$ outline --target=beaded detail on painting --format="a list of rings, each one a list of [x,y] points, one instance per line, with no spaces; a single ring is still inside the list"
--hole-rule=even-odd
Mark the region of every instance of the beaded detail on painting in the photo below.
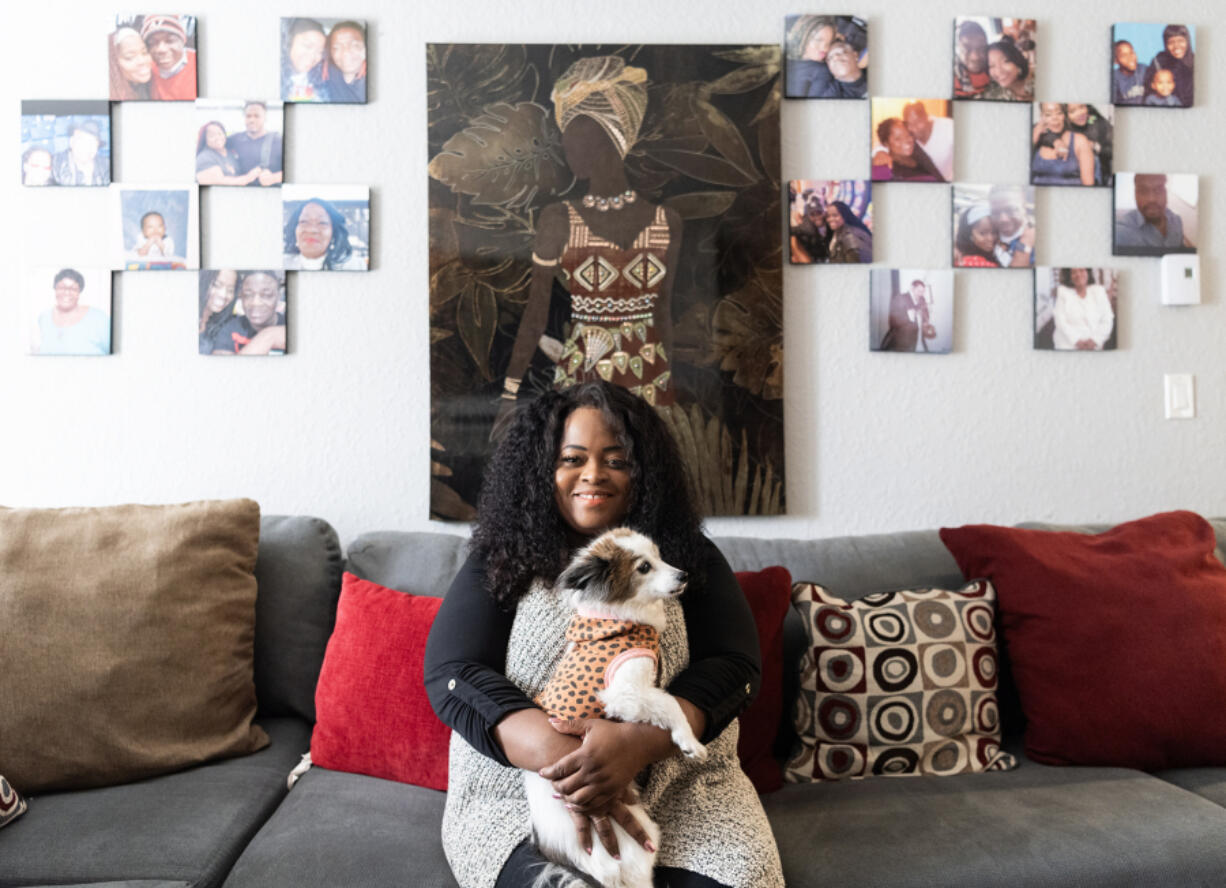
[[[658,207],[651,222],[638,234],[629,248],[622,248],[594,233],[572,204],[567,204],[571,233],[560,261],[561,272],[571,296],[571,326],[555,366],[553,385],[560,389],[597,378],[622,386],[653,405],[672,405],[675,400],[668,357],[655,321],[660,285],[667,274],[665,259],[671,239],[663,207]]]

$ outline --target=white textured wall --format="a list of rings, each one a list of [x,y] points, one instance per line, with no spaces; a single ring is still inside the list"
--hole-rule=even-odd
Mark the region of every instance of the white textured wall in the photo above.
[[[369,106],[287,108],[287,178],[297,182],[370,183],[373,193],[374,270],[368,274],[300,275],[295,288],[289,358],[215,361],[194,354],[195,275],[127,273],[115,276],[115,357],[35,358],[24,355],[17,287],[25,264],[105,264],[106,195],[97,189],[24,190],[18,182],[17,120],[20,98],[105,98],[107,13],[86,2],[44,2],[37,18],[54,25],[9,42],[10,86],[2,108],[10,136],[4,180],[6,261],[0,272],[0,503],[15,505],[97,504],[247,495],[269,512],[313,513],[331,520],[346,541],[365,529],[464,529],[428,522],[428,405],[424,52],[425,42],[779,42],[785,13],[822,11],[769,0],[746,2],[400,2],[372,0],[364,4],[308,4],[293,13],[368,18],[372,68]],[[1108,190],[1039,189],[1040,264],[1114,265],[1121,269],[1120,351],[1102,354],[1037,353],[1031,350],[1031,278],[1027,272],[958,272],[955,353],[944,358],[870,353],[866,347],[868,272],[862,268],[789,268],[785,276],[788,518],[711,521],[714,532],[769,536],[827,536],[983,521],[1123,519],[1177,506],[1226,515],[1226,363],[1218,224],[1226,198],[1215,177],[1226,132],[1222,63],[1215,59],[1215,1],[1170,0],[1161,13],[1197,26],[1197,108],[1117,112],[1116,169],[1200,172],[1203,306],[1176,310],[1157,305],[1157,261],[1111,257],[1111,196]],[[869,0],[824,11],[860,13],[871,21],[871,92],[882,96],[948,96],[952,18],[959,13],[1019,14],[1039,19],[1038,97],[1107,103],[1109,27],[1113,20],[1152,21],[1155,5],[1142,0],[1086,5],[1050,0],[1005,4]],[[236,0],[204,0],[188,10],[201,16],[201,94],[218,98],[276,92],[277,12]],[[787,178],[867,176],[868,103],[785,102],[782,170]],[[949,265],[949,195],[945,187],[889,185],[875,189],[878,265]],[[117,105],[115,179],[133,182],[192,178],[190,105]],[[202,201],[205,265],[276,263],[280,205],[275,191],[205,190]],[[964,181],[1025,181],[1029,108],[957,103],[956,177]],[[1199,416],[1193,421],[1163,420],[1162,373],[1195,373]]]

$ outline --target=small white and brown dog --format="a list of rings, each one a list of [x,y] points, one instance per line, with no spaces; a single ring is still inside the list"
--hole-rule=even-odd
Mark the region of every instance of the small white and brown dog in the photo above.
[[[686,755],[702,761],[708,753],[695,736],[676,698],[657,687],[658,638],[667,625],[665,603],[685,590],[687,574],[663,561],[655,544],[643,534],[622,527],[602,534],[577,554],[556,582],[560,594],[567,596],[574,611],[566,632],[569,642],[549,681],[535,701],[552,716],[567,718],[609,717],[627,722],[648,722],[670,732],[674,744]],[[581,870],[606,888],[651,888],[655,854],[642,847],[614,822],[621,860],[613,858],[597,840],[590,855],[580,846],[572,820],[561,800],[555,798],[551,783],[532,771],[523,772],[536,844],[546,858]],[[637,802],[629,808],[644,826],[653,845],[659,847],[660,830]],[[537,882],[556,886],[555,873],[545,872]]]

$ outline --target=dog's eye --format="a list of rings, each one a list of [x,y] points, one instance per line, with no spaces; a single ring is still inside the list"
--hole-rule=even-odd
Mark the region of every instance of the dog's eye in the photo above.
[[[645,574],[649,573],[652,569],[650,562],[643,561],[639,566],[637,570],[639,574]]]

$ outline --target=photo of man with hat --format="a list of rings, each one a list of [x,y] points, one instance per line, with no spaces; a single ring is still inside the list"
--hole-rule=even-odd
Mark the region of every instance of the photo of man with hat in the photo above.
[[[194,100],[197,96],[197,72],[196,51],[194,47],[195,21],[193,16],[180,16],[161,14],[144,15],[139,32],[156,66],[156,71],[151,86],[152,98],[160,100]]]

